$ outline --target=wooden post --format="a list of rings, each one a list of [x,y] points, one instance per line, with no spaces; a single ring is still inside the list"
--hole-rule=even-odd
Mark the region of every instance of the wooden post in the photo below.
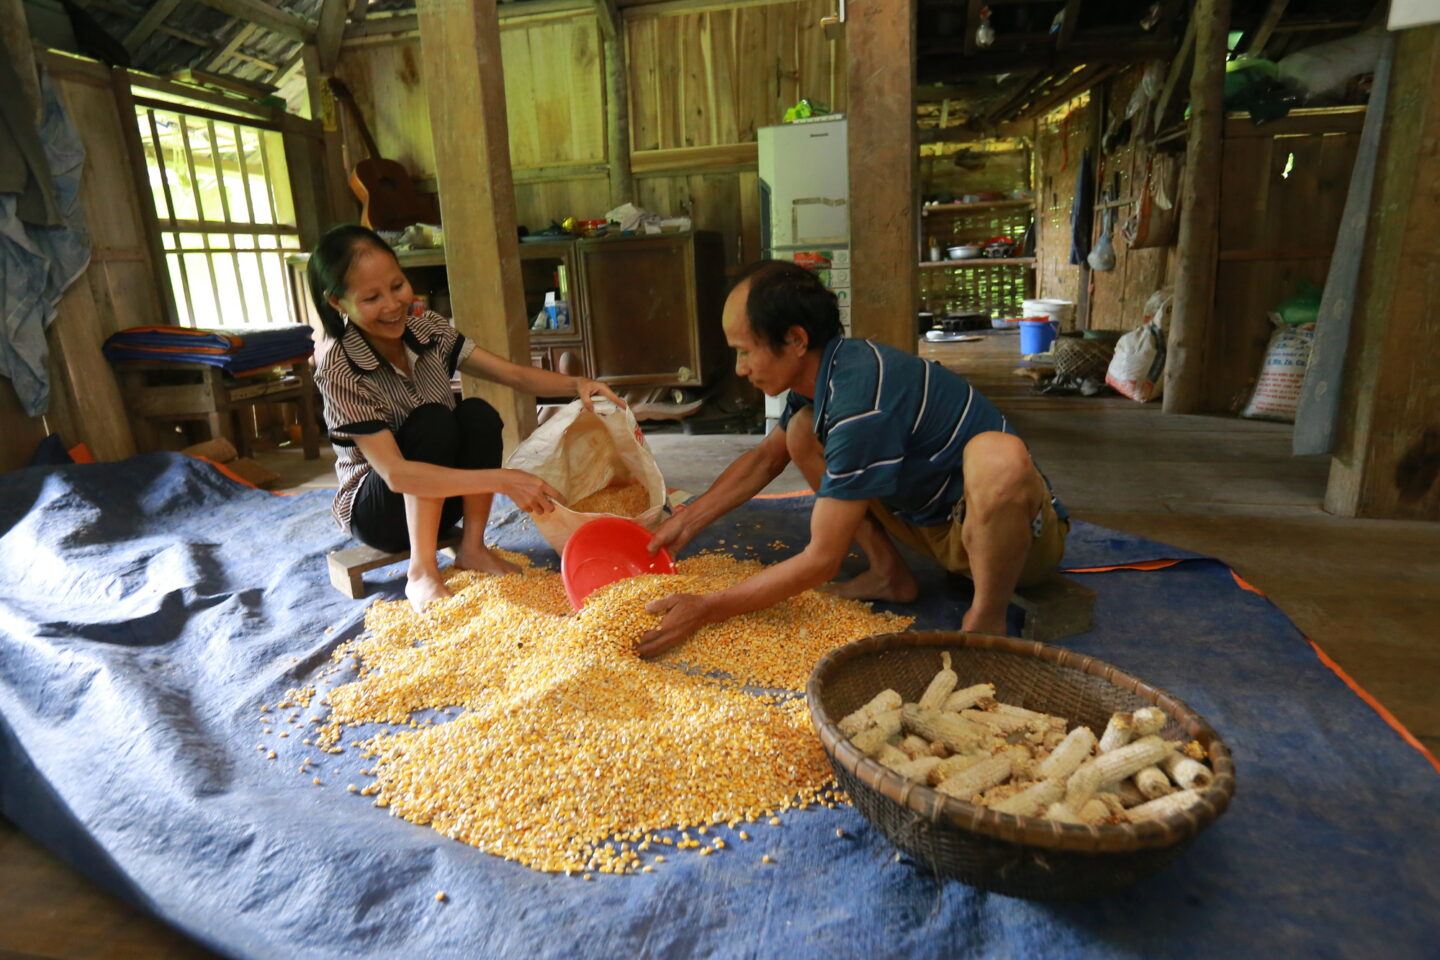
[[[606,85],[606,111],[607,147],[611,205],[617,206],[635,199],[634,183],[630,159],[630,134],[628,104],[628,70],[625,48],[624,28],[615,0],[596,0],[597,15],[602,35]]]
[[[349,171],[344,164],[341,136],[338,123],[338,107],[325,85],[320,51],[315,44],[304,44],[301,51],[302,62],[305,73],[312,118],[320,122],[322,131],[324,167],[321,231],[340,223],[359,221],[359,206],[347,184]]]
[[[0,0],[0,52],[7,51],[27,102],[31,105],[33,115],[37,123],[41,115],[41,104],[36,63],[23,0]]]
[[[1227,0],[1199,0],[1193,10],[1196,57],[1190,85],[1191,108],[1181,202],[1174,308],[1171,320],[1164,383],[1163,409],[1165,413],[1182,414],[1200,410],[1205,389],[1208,339],[1214,310],[1214,289],[1218,243],[1220,166],[1224,123],[1223,88],[1231,1]]]
[[[498,16],[495,3],[454,0],[419,0],[419,12],[424,75],[432,127],[451,297],[456,327],[483,348],[522,365],[529,365],[529,334],[520,269],[514,188],[511,171]],[[499,411],[504,420],[507,450],[533,430],[536,421],[535,402],[500,384],[464,377],[466,395],[482,397]]]
[[[917,347],[918,200],[916,194],[918,156],[914,109],[916,0],[852,0],[847,6],[846,40],[849,96],[848,133],[852,278],[851,318],[853,335],[883,343],[914,353]]]
[[[1325,501],[1326,510],[1339,515],[1376,518],[1440,520],[1440,376],[1440,331],[1434,307],[1440,296],[1440,75],[1440,26],[1424,26],[1399,32],[1378,156],[1365,255],[1355,301],[1339,430]]]

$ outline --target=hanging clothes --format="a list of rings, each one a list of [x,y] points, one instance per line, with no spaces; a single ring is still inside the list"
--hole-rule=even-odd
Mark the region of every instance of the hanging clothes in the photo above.
[[[42,118],[34,130],[51,173],[50,187],[59,222],[51,226],[26,222],[21,212],[24,193],[0,193],[0,375],[9,378],[28,416],[44,415],[49,405],[48,347],[44,333],[54,318],[62,294],[87,268],[90,258],[90,238],[79,193],[85,157],[84,144],[66,113],[53,83],[41,67],[39,74],[42,105]],[[18,96],[18,81],[13,70],[7,71],[16,84],[14,90],[0,89],[0,100],[12,105]]]
[[[50,165],[38,133],[32,113],[12,58],[0,57],[0,194],[14,194],[18,196],[17,215],[26,223],[44,226],[54,226],[63,222],[57,206]]]

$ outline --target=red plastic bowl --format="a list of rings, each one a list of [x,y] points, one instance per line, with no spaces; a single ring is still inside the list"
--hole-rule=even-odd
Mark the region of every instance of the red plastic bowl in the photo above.
[[[567,596],[573,608],[578,610],[591,592],[616,581],[642,574],[675,574],[675,564],[670,554],[663,547],[653,556],[646,550],[653,534],[633,521],[618,517],[601,517],[585,523],[570,536],[562,552],[561,573]]]

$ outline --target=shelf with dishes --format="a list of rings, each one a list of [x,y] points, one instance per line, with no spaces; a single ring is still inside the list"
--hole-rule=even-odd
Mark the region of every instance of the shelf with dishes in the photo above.
[[[1033,266],[1036,262],[1036,257],[1019,257],[989,258],[979,256],[965,259],[932,261],[922,261],[917,265],[922,269],[953,268],[966,268],[990,266],[1025,265]]]
[[[932,213],[965,212],[1013,208],[1017,209],[1033,207],[1034,201],[1030,199],[1005,199],[998,200],[974,202],[930,203],[922,205],[921,210],[922,217]]]

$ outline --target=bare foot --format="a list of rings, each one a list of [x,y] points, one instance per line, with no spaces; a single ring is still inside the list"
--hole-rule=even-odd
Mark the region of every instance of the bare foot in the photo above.
[[[451,596],[451,592],[437,571],[418,574],[412,574],[407,580],[405,592],[416,614],[423,613],[426,607],[438,600]]]
[[[459,569],[473,570],[478,572],[498,575],[519,574],[523,571],[518,566],[496,555],[486,547],[482,546],[472,551],[462,546],[457,549],[455,566]]]
[[[964,616],[961,627],[962,631],[999,636],[1007,636],[1006,614],[1004,610],[994,614],[977,613],[972,607]]]
[[[889,575],[884,575],[872,569],[868,569],[846,581],[832,581],[823,585],[819,589],[837,596],[858,600],[909,603],[915,600],[918,595],[918,584],[907,568]]]

